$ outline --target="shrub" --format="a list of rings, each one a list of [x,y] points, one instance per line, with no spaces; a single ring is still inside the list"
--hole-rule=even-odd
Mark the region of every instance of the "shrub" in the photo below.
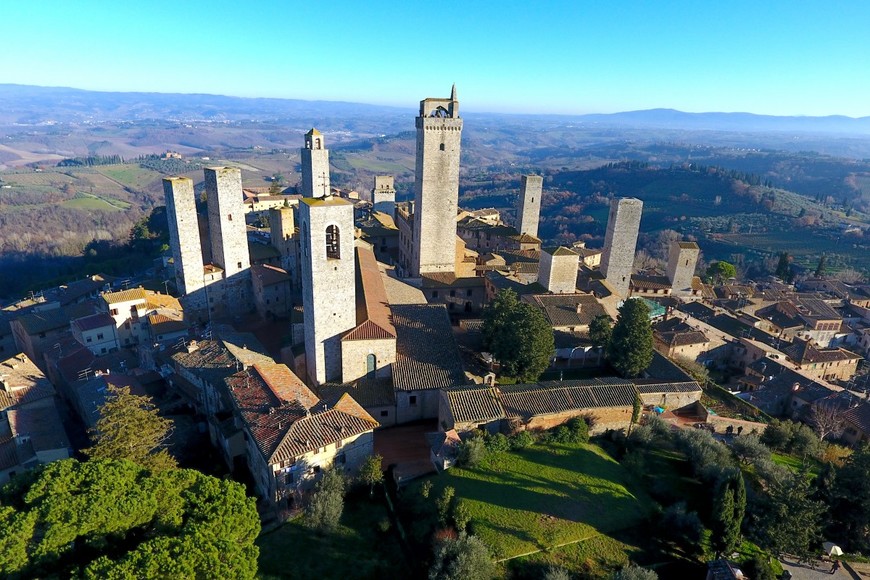
[[[581,417],[575,417],[568,421],[567,426],[570,432],[570,442],[575,444],[584,443],[588,443],[589,439],[589,428],[587,422]]]
[[[471,520],[471,513],[467,503],[458,499],[453,508],[453,518],[457,531],[461,532],[465,532]]]
[[[487,436],[485,442],[486,450],[492,453],[499,452],[504,452],[509,450],[511,446],[510,442],[504,434],[500,433],[496,433],[495,435]]]
[[[306,508],[306,521],[309,526],[320,531],[331,531],[338,526],[343,511],[346,482],[344,475],[336,470],[327,470],[317,484]]]
[[[524,449],[535,443],[535,435],[529,431],[525,430],[526,431],[521,431],[514,434],[509,438],[510,447],[515,450]]]
[[[473,437],[461,443],[459,447],[459,451],[457,461],[462,466],[474,467],[483,459],[486,453],[486,446],[482,438],[477,437]]]
[[[461,533],[454,539],[446,538],[439,541],[436,546],[433,563],[429,573],[429,580],[488,580],[493,576],[494,567],[488,551],[484,543],[477,537]]]
[[[554,566],[548,568],[543,577],[543,580],[571,580],[571,576],[568,571],[562,568]]]
[[[659,528],[678,544],[686,547],[698,546],[701,541],[703,535],[704,527],[697,513],[693,511],[687,511],[687,507],[685,502],[680,502],[667,508],[664,512],[661,517]]]
[[[747,465],[770,457],[770,450],[763,444],[758,436],[751,434],[740,436],[734,439],[731,446],[733,452],[740,462]]]
[[[657,580],[658,576],[655,572],[632,564],[629,564],[620,570],[615,576],[615,580]]]
[[[652,429],[646,425],[640,425],[633,428],[631,434],[628,436],[627,441],[632,448],[643,448],[650,445],[654,436]]]
[[[448,486],[443,489],[442,493],[436,501],[436,507],[441,525],[446,525],[448,521],[448,516],[451,512],[455,490],[452,486]]]

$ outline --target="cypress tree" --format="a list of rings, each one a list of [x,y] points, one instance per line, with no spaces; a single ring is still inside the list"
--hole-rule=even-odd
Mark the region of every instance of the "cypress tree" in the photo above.
[[[653,356],[653,334],[649,317],[650,313],[649,309],[641,299],[630,299],[625,301],[620,308],[616,324],[613,328],[611,338],[607,346],[607,357],[614,369],[625,377],[636,377],[651,364]]]

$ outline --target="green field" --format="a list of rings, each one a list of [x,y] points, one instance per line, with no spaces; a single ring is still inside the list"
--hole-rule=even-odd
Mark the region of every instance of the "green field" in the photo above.
[[[145,189],[151,184],[158,180],[162,177],[160,173],[149,169],[142,168],[137,164],[129,163],[125,164],[97,166],[96,168],[98,172],[115,181],[120,183],[124,186],[132,189],[141,190]]]
[[[382,501],[368,499],[366,490],[361,497],[352,496],[347,499],[340,527],[332,533],[315,532],[305,526],[301,517],[292,520],[278,529],[261,535],[256,542],[260,549],[258,564],[259,568],[259,577],[264,579],[297,578],[303,579],[398,578],[408,577],[400,544],[392,530],[385,532],[378,529],[381,522],[388,519],[388,513]]]
[[[131,204],[110,198],[105,198],[81,192],[75,198],[62,202],[62,206],[70,208],[88,210],[116,211],[120,211],[130,208]]]
[[[472,516],[471,530],[490,547],[495,559],[510,558],[592,538],[638,524],[648,512],[649,501],[645,493],[633,491],[629,474],[600,448],[592,444],[568,445],[537,445],[521,451],[489,454],[476,468],[454,468],[432,480],[436,488],[454,486],[457,497],[467,504]]]

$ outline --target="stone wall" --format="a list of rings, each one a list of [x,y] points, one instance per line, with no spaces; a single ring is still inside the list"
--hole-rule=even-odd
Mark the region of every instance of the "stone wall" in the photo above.
[[[542,193],[543,177],[536,175],[523,175],[521,178],[521,186],[517,204],[517,215],[516,228],[520,234],[524,233],[537,237]]]
[[[204,168],[209,228],[213,261],[223,269],[225,278],[228,279],[250,268],[250,261],[244,213],[241,173],[238,168],[224,167]]]
[[[171,249],[174,263],[176,286],[181,295],[192,293],[203,287],[203,258],[196,207],[193,181],[189,178],[179,177],[163,178],[163,186],[166,206]]]
[[[345,340],[341,342],[341,357],[342,371],[341,380],[346,383],[354,381],[364,377],[368,374],[368,356],[374,354],[376,367],[375,374],[376,378],[386,378],[392,376],[392,365],[396,359],[396,338],[389,339],[357,340]]]
[[[633,265],[643,205],[641,200],[634,198],[623,198],[611,200],[608,222],[606,231],[604,248],[601,260],[601,270],[608,282],[615,290],[618,295],[624,298],[629,296],[630,277],[633,271]]]

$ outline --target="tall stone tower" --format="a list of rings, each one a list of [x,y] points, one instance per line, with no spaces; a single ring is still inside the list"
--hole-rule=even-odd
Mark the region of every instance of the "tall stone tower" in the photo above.
[[[297,262],[298,244],[293,207],[286,205],[278,208],[270,208],[269,213],[270,235],[271,245],[280,252],[281,267],[287,271],[291,278],[292,288],[298,288],[300,282]]]
[[[307,198],[322,197],[330,193],[329,161],[328,151],[325,146],[324,136],[317,130],[313,128],[304,136],[304,146],[301,150],[302,182],[302,195]]]
[[[577,289],[577,282],[579,259],[578,254],[565,247],[543,248],[540,255],[538,282],[551,293],[562,294],[575,293]]]
[[[191,294],[204,287],[202,249],[196,207],[193,181],[189,178],[181,177],[163,178],[163,184],[170,236],[170,245],[174,261],[177,290],[183,295]]]
[[[669,257],[667,267],[667,275],[672,287],[672,295],[689,295],[692,291],[691,285],[700,251],[698,244],[694,242],[672,242],[669,251]]]
[[[620,198],[611,201],[604,246],[600,268],[606,279],[620,297],[627,298],[629,293],[630,277],[633,271],[633,265],[643,205],[641,200],[634,198]]]
[[[537,238],[540,210],[543,180],[543,176],[533,175],[523,175],[521,178],[521,187],[516,210],[517,214],[516,228],[520,234],[526,233]]]
[[[456,257],[456,218],[457,214],[462,120],[459,116],[459,105],[454,84],[449,99],[427,98],[420,102],[420,113],[416,120],[417,139],[416,148],[415,211],[413,223],[413,236],[412,277],[427,273],[454,272]]]
[[[299,207],[302,285],[304,316],[304,331],[307,373],[311,383],[317,385],[327,382],[340,382],[342,373],[341,336],[356,325],[353,203],[337,197],[302,198]]]
[[[205,186],[207,201],[209,226],[213,261],[224,270],[225,280],[250,269],[250,260],[245,222],[243,200],[241,173],[238,168],[224,167],[204,168]]]
[[[392,215],[395,204],[395,199],[394,176],[374,176],[374,185],[372,191],[372,201],[374,210],[383,212]]]

